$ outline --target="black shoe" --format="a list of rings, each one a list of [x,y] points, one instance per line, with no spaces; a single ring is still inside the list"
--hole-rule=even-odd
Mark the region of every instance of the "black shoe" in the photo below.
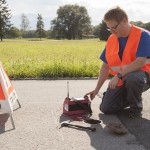
[[[142,116],[141,112],[130,112],[130,115],[129,113],[128,117],[134,119],[139,118],[143,117]]]

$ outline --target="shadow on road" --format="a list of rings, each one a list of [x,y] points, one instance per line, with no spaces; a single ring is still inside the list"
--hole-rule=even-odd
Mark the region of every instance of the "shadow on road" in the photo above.
[[[4,133],[5,131],[5,124],[7,121],[9,117],[9,114],[0,114],[0,134]]]
[[[137,140],[140,144],[144,145],[145,148],[149,150],[150,148],[150,141],[149,143],[150,135],[150,120],[144,118],[140,118],[134,119],[128,118],[129,110],[130,109],[126,109],[124,110],[123,110],[116,114],[117,116],[120,120],[125,126],[129,131],[129,132],[135,136]],[[127,141],[130,142],[127,144],[135,144],[131,141]]]
[[[117,114],[117,118],[114,114],[106,115],[102,113],[99,114],[99,120],[101,120],[103,122],[104,126],[103,126],[100,124],[91,124],[87,125],[86,123],[82,122],[82,126],[88,126],[94,128],[96,128],[96,132],[92,132],[85,130],[82,131],[85,132],[86,132],[90,139],[90,144],[93,148],[97,150],[102,149],[118,149],[117,144],[113,144],[115,143],[115,141],[123,139],[125,140],[127,145],[131,145],[131,147],[135,145],[143,145],[145,149],[150,149],[150,145],[149,141],[150,137],[150,120],[143,118],[136,119],[132,119],[128,118],[128,109],[121,111]],[[134,138],[126,139],[128,136],[128,134],[123,136],[114,134],[105,126],[113,121],[114,122],[118,122],[118,117],[123,124],[128,130],[129,132],[130,133],[136,137]],[[74,122],[70,117],[64,116],[66,115],[61,115],[59,119],[61,119],[59,121],[60,123],[66,121],[69,123],[74,124],[81,124],[77,122]],[[82,129],[74,128],[72,129],[75,130],[80,130]],[[110,143],[113,142],[114,142],[114,143]]]
[[[81,121],[82,123],[81,122],[82,126],[88,127],[87,126],[92,128],[96,128],[96,130],[97,131],[93,132],[87,130],[83,130],[83,132],[86,132],[90,139],[90,144],[93,148],[97,150],[102,148],[103,147],[104,139],[105,139],[104,137],[104,133],[101,132],[105,132],[101,125],[102,124],[89,124],[85,123],[85,125],[83,121]],[[60,123],[63,122],[68,121],[68,123],[75,124],[80,124],[80,123],[76,121],[76,122],[70,118],[64,115],[61,115],[60,118]],[[73,130],[80,130],[80,131],[83,129],[73,128]]]

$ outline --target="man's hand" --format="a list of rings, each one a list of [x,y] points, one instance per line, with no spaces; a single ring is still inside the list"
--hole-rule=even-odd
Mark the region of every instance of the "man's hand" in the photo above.
[[[90,95],[90,99],[93,100],[97,94],[98,92],[95,91],[97,90],[94,90],[90,92],[86,94],[85,94],[84,98],[85,97],[89,95]]]
[[[108,87],[111,89],[115,89],[118,83],[119,79],[116,74],[110,81]]]

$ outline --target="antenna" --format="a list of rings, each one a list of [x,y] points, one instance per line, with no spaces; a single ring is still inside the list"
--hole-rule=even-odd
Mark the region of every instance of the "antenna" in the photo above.
[[[69,81],[67,81],[67,96],[69,99]]]

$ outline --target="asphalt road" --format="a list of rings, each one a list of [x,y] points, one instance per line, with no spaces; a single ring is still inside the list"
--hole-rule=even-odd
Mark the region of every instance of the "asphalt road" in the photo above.
[[[150,137],[150,104],[149,99],[150,95],[149,90],[143,94],[143,105],[144,103],[143,118],[141,119],[137,119],[133,120],[126,117],[126,112],[122,112],[116,115],[105,115],[99,111],[99,104],[101,103],[101,99],[97,97],[92,101],[93,119],[99,119],[103,122],[98,125],[92,125],[85,123],[82,121],[74,121],[62,115],[62,109],[64,100],[67,95],[67,81],[69,81],[70,89],[70,97],[81,97],[95,87],[97,80],[15,80],[17,81],[12,81],[14,85],[16,91],[19,97],[19,101],[22,107],[18,109],[17,102],[14,107],[13,118],[15,123],[16,129],[12,131],[12,125],[9,116],[6,114],[0,114],[0,150],[67,150],[150,150],[150,145],[149,141]],[[123,136],[119,136],[111,133],[106,126],[106,124],[112,122],[121,122],[129,129],[129,133]],[[96,127],[96,132],[85,131],[66,127],[60,128],[60,122],[66,121],[71,123],[88,127]],[[101,93],[106,90],[108,81],[107,81],[102,88]]]

